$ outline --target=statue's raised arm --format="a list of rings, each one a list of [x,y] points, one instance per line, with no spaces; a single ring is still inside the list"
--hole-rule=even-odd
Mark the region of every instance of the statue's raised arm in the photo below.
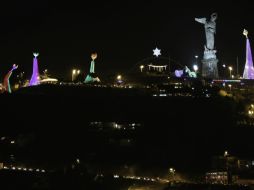
[[[206,19],[207,18],[195,18],[195,22],[196,21],[200,23],[205,24],[207,22]]]
[[[215,39],[214,35],[216,34],[216,22],[215,22],[217,18],[217,13],[213,13],[210,20],[208,20],[205,18],[195,18],[195,22],[196,21],[204,25],[206,36],[206,45],[205,47],[209,50],[214,50],[214,37]]]

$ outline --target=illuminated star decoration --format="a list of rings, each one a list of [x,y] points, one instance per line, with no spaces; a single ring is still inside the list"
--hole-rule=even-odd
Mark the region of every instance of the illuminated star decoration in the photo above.
[[[160,54],[161,56],[161,50],[156,47],[153,51],[153,56],[154,54],[157,58]]]

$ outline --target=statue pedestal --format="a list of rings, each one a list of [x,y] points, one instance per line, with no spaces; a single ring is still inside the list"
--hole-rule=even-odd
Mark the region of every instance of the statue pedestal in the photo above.
[[[202,75],[204,78],[208,78],[215,79],[219,77],[218,72],[217,64],[219,60],[215,58],[210,58],[212,59],[203,59],[202,62]]]

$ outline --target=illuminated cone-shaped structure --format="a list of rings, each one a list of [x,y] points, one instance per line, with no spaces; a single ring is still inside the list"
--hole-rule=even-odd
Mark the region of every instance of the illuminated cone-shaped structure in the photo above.
[[[34,56],[33,61],[33,73],[31,79],[29,83],[29,87],[30,86],[38,85],[40,82],[39,72],[38,65],[38,61],[37,57],[39,56],[39,53],[33,53]]]
[[[90,72],[86,77],[85,81],[83,82],[87,83],[96,82],[100,82],[100,78],[99,80],[98,76],[96,76],[95,71],[95,61],[94,61],[97,57],[97,53],[93,53],[91,56],[92,59],[90,67]]]
[[[243,33],[246,37],[246,60],[243,76],[244,79],[254,79],[254,73],[253,62],[251,49],[250,44],[250,42],[248,38],[248,31],[246,30],[245,29]]]
[[[9,80],[12,74],[13,70],[17,69],[18,67],[18,66],[14,64],[11,70],[5,75],[4,80],[4,84],[3,84],[6,92],[7,91],[9,93],[11,93],[11,88]]]

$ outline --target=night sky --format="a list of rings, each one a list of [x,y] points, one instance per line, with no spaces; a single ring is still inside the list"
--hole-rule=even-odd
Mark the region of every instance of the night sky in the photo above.
[[[70,79],[71,69],[75,67],[81,69],[84,74],[88,73],[90,62],[90,54],[95,51],[99,54],[95,68],[98,73],[105,74],[111,72],[129,72],[140,60],[153,55],[152,51],[156,46],[162,50],[162,55],[178,61],[183,65],[193,65],[195,55],[202,57],[205,40],[204,26],[194,21],[194,17],[209,17],[212,12],[218,12],[217,31],[215,45],[218,51],[219,65],[220,70],[222,64],[235,65],[237,56],[239,56],[239,69],[242,73],[245,59],[245,40],[242,34],[243,28],[248,29],[251,42],[254,47],[254,6],[251,5],[251,1],[212,1],[194,2],[157,0],[152,2],[142,1],[98,1],[84,2],[71,1],[67,2],[44,0],[27,0],[23,1],[9,1],[0,5],[0,21],[1,25],[0,36],[0,74],[1,78],[14,63],[20,65],[19,70],[14,72],[26,71],[28,79],[32,71],[32,52],[40,51],[39,64],[40,71],[47,68],[54,77]]]

